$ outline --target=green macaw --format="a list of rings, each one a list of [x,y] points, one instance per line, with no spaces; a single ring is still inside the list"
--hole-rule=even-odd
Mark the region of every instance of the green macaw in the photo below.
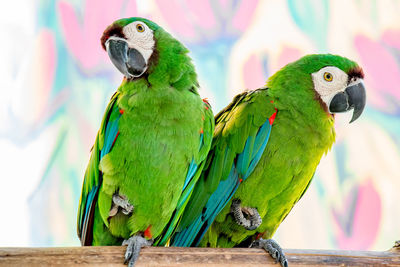
[[[288,263],[278,244],[270,239],[280,224],[307,189],[323,154],[328,152],[335,140],[334,113],[354,110],[351,122],[360,117],[366,102],[366,95],[363,83],[363,71],[356,63],[343,57],[327,54],[309,55],[285,66],[268,80],[266,88],[245,92],[235,97],[233,101],[215,117],[216,122],[213,143],[205,166],[175,234],[172,236],[171,246],[182,246],[230,247],[248,245],[263,247],[284,266]]]
[[[199,177],[211,144],[214,127],[214,118],[209,104],[199,97],[197,77],[187,49],[179,42],[155,23],[142,18],[134,17],[115,21],[106,29],[101,39],[102,46],[107,52],[112,62],[124,76],[122,83],[109,102],[93,147],[88,166],[85,173],[79,207],[77,224],[78,232],[82,245],[128,245],[125,259],[132,267],[138,257],[141,247],[149,245],[165,245],[177,224]]]

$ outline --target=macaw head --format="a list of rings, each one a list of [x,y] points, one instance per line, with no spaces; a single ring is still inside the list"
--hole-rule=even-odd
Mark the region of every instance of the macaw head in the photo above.
[[[101,39],[101,43],[103,47],[107,52],[112,62],[121,73],[128,79],[139,77],[144,74],[150,64],[151,58],[154,53],[156,41],[153,33],[160,27],[154,23],[144,19],[135,17],[135,18],[117,20],[105,30]]]
[[[194,68],[190,61],[190,58],[186,55],[188,51],[183,45],[155,23],[149,20],[138,17],[119,19],[114,22],[105,30],[101,39],[102,46],[107,52],[112,62],[121,73],[129,80],[131,80],[142,77],[146,74],[150,75],[158,69],[159,74],[152,78],[154,83],[167,79],[172,84],[182,78],[182,72],[194,72]]]
[[[328,54],[317,54],[313,55],[308,55],[294,62],[287,65],[269,79],[268,86],[271,87],[275,84],[285,85],[282,87],[291,87],[286,89],[286,93],[292,95],[290,91],[296,92],[299,97],[299,93],[318,102],[323,111],[331,115],[335,113],[347,112],[353,109],[353,115],[350,123],[359,118],[363,111],[366,103],[366,93],[363,81],[364,76],[363,71],[355,62],[340,56]],[[295,99],[302,103],[302,99],[299,98]],[[286,83],[285,79],[291,81]]]

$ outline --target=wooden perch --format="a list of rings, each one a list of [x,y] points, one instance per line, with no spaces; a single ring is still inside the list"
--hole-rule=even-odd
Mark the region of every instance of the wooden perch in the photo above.
[[[215,249],[207,248],[202,248],[151,247],[147,248],[143,248],[136,266],[155,266],[159,267],[168,266],[187,266],[191,267],[208,266],[237,266],[244,267],[267,266],[280,266],[261,249],[238,248],[232,249],[219,248]],[[64,248],[0,248],[0,266],[53,266],[57,265],[68,266],[123,266],[123,258],[125,247],[66,247]],[[292,249],[284,250],[290,266],[375,266],[379,265],[388,266],[400,266],[400,248],[394,248],[386,252],[354,251],[304,250]]]

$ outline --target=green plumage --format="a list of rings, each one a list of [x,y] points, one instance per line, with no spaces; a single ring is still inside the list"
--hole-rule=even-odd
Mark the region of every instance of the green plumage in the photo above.
[[[186,205],[188,196],[182,197],[187,190],[182,192],[189,167],[192,161],[199,166],[197,172],[201,171],[202,163],[209,150],[214,126],[212,113],[209,105],[203,102],[197,92],[198,84],[195,71],[190,59],[187,55],[188,50],[160,27],[152,22],[139,18],[118,20],[114,25],[124,26],[139,19],[144,22],[153,30],[156,43],[149,67],[145,74],[139,78],[124,80],[109,103],[93,148],[88,167],[85,174],[78,216],[78,234],[82,240],[83,232],[87,236],[93,235],[92,245],[115,245],[135,234],[144,234],[148,238],[160,239],[172,215],[181,214]],[[134,207],[133,213],[127,216],[120,212],[113,216],[108,216],[112,206],[112,196],[116,193],[125,196]],[[107,135],[107,126],[117,122],[118,131],[109,153],[100,158]],[[95,186],[99,187],[93,205],[93,215],[87,207],[89,194]],[[83,221],[91,216],[95,217],[84,226]],[[199,173],[192,178],[191,183],[195,183]],[[178,200],[184,203],[177,208]]]
[[[248,155],[255,149],[254,139],[261,126],[276,112],[276,117],[272,124],[268,143],[254,171],[240,183],[237,189],[205,234],[199,245],[213,247],[233,247],[248,239],[253,240],[260,237],[271,238],[277,228],[306,190],[323,154],[328,152],[335,140],[334,117],[327,110],[315,91],[311,74],[326,66],[334,66],[347,73],[357,67],[356,63],[345,58],[332,55],[311,55],[287,65],[269,79],[267,83],[267,88],[246,92],[236,97],[231,104],[217,115],[213,142],[206,165],[185,212],[178,231],[188,230],[202,213],[210,196],[215,193],[220,182],[227,180],[233,166],[238,169],[239,154],[244,152],[245,144],[250,148],[243,154]],[[242,207],[257,208],[263,223],[255,230],[247,230],[236,223],[230,210],[233,199],[240,199]],[[184,233],[174,239],[184,241]],[[190,245],[196,245],[196,240]],[[244,178],[239,174],[238,179]]]

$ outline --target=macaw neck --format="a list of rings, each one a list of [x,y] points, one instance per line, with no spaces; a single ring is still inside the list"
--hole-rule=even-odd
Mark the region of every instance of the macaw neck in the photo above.
[[[336,135],[334,125],[334,118],[326,113],[319,105],[321,104],[318,101],[311,98],[309,101],[298,101],[297,98],[273,96],[274,100],[274,106],[277,110],[276,120],[276,127],[281,124],[286,125],[288,130],[293,132],[293,134],[297,132],[302,132],[305,141],[303,145],[309,147],[314,148],[318,147],[321,154],[326,153],[329,151],[335,141],[335,137]]]
[[[147,81],[151,87],[160,87],[171,86],[178,90],[189,90],[197,93],[198,84],[197,77],[194,66],[191,61],[191,58],[187,55],[189,51],[178,41],[169,34],[161,29],[155,31],[154,36],[156,43],[153,53],[149,61],[149,67],[147,73]]]
[[[170,86],[162,87],[149,87],[145,78],[133,81],[124,81],[118,89],[119,95],[118,94],[117,104],[119,108],[123,110],[125,118],[131,118],[128,116],[138,116],[143,123],[147,124],[147,123],[151,124],[157,121],[154,125],[156,127],[160,123],[165,126],[168,125],[172,125],[181,121],[185,121],[184,124],[194,120],[193,113],[204,109],[202,100],[199,96],[194,94],[190,91],[180,91]],[[199,129],[201,128],[202,118],[198,117]],[[161,120],[166,120],[163,122],[159,121]]]
[[[137,78],[132,80],[125,77],[124,78],[121,84],[118,89],[119,92],[123,94],[130,95],[136,94],[147,90],[149,89],[149,84],[146,78]]]
[[[173,80],[169,79],[168,75],[163,75],[157,72],[155,72],[148,75],[144,75],[143,77],[132,79],[128,79],[124,77],[121,84],[118,89],[119,92],[127,94],[134,94],[150,90],[154,92],[159,92],[169,88],[179,91],[190,91],[198,96],[198,83],[195,74],[188,72],[184,73],[177,79]]]
[[[276,84],[269,84],[273,86],[269,88],[269,94],[274,100],[274,105],[278,112],[277,117],[280,114],[285,113],[285,117],[290,118],[298,124],[300,124],[319,133],[319,134],[323,139],[325,135],[333,136],[333,140],[335,135],[334,128],[334,119],[332,115],[325,110],[318,99],[316,94],[313,89],[303,89],[308,87],[299,88],[302,86],[312,86],[312,83],[292,83],[285,81],[287,82]]]

